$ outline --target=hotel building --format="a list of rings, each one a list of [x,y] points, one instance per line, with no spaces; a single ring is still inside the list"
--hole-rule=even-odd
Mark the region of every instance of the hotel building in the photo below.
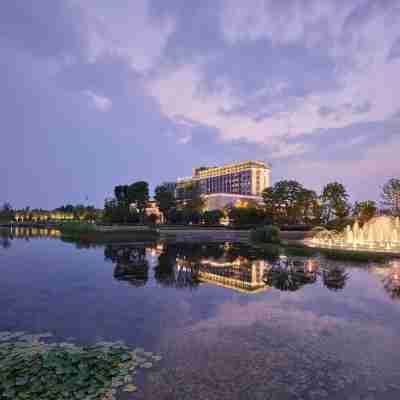
[[[271,176],[271,168],[268,164],[258,161],[245,161],[245,162],[230,164],[218,167],[200,167],[194,168],[192,177],[178,179],[176,183],[175,194],[178,201],[184,201],[189,197],[188,194],[191,190],[198,190],[205,200],[207,210],[220,209],[228,205],[243,205],[247,202],[262,203],[262,197],[261,196],[264,189],[270,186]]]

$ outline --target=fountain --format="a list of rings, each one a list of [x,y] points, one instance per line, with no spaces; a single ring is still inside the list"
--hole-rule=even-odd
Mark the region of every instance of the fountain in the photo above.
[[[372,219],[362,226],[357,220],[353,226],[348,226],[341,232],[333,231],[329,231],[325,229],[319,229],[314,235],[312,239],[308,239],[304,242],[310,246],[317,247],[349,249],[349,250],[372,251],[396,253],[400,253],[400,217],[380,216]]]

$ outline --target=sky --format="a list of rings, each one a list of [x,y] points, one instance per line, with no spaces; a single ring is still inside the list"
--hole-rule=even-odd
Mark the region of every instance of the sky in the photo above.
[[[5,0],[0,15],[0,105],[1,109],[0,202],[8,201],[18,208],[27,206],[52,209],[66,203],[88,203],[102,206],[105,198],[111,196],[115,185],[147,180],[152,189],[159,183],[190,175],[193,167],[254,159],[271,163],[273,183],[281,179],[295,179],[318,192],[326,182],[337,181],[344,183],[354,200],[378,199],[383,184],[390,178],[400,176],[400,5],[397,0],[280,0],[202,0],[120,0],[116,2],[105,0]]]

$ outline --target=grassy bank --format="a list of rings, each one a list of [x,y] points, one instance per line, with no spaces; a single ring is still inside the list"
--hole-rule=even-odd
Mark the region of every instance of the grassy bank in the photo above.
[[[113,242],[152,241],[157,240],[159,236],[158,232],[154,229],[146,228],[137,229],[133,228],[129,229],[120,228],[117,226],[110,229],[104,229],[95,225],[81,222],[67,222],[60,225],[59,227],[63,239],[70,239],[67,241],[77,241],[91,243],[109,243]]]

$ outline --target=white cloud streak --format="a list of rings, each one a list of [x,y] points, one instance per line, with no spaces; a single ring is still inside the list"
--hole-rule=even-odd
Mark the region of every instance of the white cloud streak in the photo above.
[[[304,151],[303,147],[284,148],[287,138],[331,128],[344,128],[356,123],[387,120],[395,113],[400,102],[400,81],[397,76],[400,69],[400,58],[388,60],[391,49],[400,33],[400,11],[378,6],[371,11],[365,10],[363,15],[357,15],[358,7],[366,2],[360,0],[352,2],[318,1],[303,2],[294,0],[286,2],[284,7],[275,7],[279,2],[255,0],[245,4],[227,0],[221,18],[221,23],[226,40],[230,45],[262,39],[268,40],[275,46],[282,46],[282,52],[287,44],[294,44],[311,49],[316,46],[326,45],[325,56],[335,64],[338,84],[336,89],[323,92],[314,91],[300,99],[287,98],[287,104],[282,104],[281,98],[277,103],[259,107],[261,112],[272,112],[270,117],[257,121],[250,115],[225,113],[220,112],[245,105],[247,100],[234,95],[228,80],[224,80],[220,92],[204,92],[202,82],[202,71],[204,60],[195,64],[181,65],[174,70],[163,74],[148,83],[148,92],[159,101],[163,113],[172,119],[185,118],[218,129],[222,140],[244,139],[271,145],[278,149],[274,156],[283,157]],[[283,83],[271,82],[256,95],[265,92],[275,93],[280,88],[290,88],[290,77]],[[323,107],[340,111],[329,114],[319,112]],[[362,108],[366,104],[372,105],[360,113],[355,113],[353,109]]]
[[[83,92],[89,99],[91,105],[93,106],[98,110],[102,112],[105,112],[110,110],[112,106],[112,101],[107,97],[97,94],[92,91],[88,90],[87,90]]]
[[[79,3],[86,16],[88,35],[88,56],[90,61],[94,62],[99,58],[105,55],[126,57],[133,69],[140,72],[145,72],[152,68],[160,56],[167,42],[169,36],[174,30],[174,21],[170,18],[162,20],[156,20],[149,16],[147,0],[123,1],[117,5],[105,0],[87,0]]]

